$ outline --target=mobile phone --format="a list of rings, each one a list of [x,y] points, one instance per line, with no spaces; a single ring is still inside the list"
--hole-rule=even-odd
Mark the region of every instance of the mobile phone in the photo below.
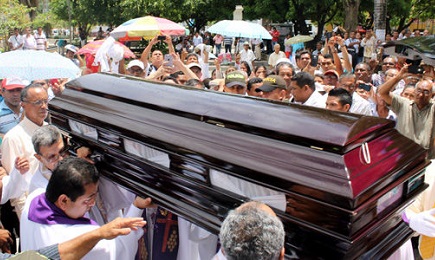
[[[160,35],[160,37],[159,35],[157,39],[162,41],[166,39],[166,36],[162,35]]]
[[[363,83],[359,83],[358,88],[364,89],[365,90],[369,92],[371,89],[371,85]]]
[[[414,74],[423,74],[424,70],[423,67],[422,67],[418,65],[414,65],[414,64],[408,67],[408,72]]]
[[[170,54],[165,54],[164,56],[164,60],[168,63],[165,65],[169,66],[173,66],[173,56]]]

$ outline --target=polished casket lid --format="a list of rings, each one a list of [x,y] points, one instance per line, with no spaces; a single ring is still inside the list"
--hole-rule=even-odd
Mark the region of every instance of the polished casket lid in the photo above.
[[[424,187],[424,168],[427,164],[425,150],[395,130],[394,121],[291,104],[272,102],[266,100],[158,83],[117,75],[91,74],[69,82],[62,96],[54,98],[49,104],[51,122],[66,132],[74,147],[86,145],[94,151],[100,172],[105,176],[141,196],[150,196],[159,205],[216,234],[225,215],[229,210],[256,196],[236,192],[228,187],[241,184],[261,191],[268,189],[283,200],[284,207],[274,208],[286,227],[286,251],[295,249],[302,259],[312,259],[308,255],[320,256],[324,259],[380,259],[390,254],[412,235],[412,230],[401,221],[400,213]],[[157,162],[158,154],[165,158],[165,162]],[[230,180],[218,184],[221,179]]]
[[[227,171],[242,178],[249,173],[260,183],[264,183],[264,177],[258,176],[258,172],[265,174],[272,178],[264,185],[287,191],[292,189],[291,184],[298,184],[338,196],[331,200],[345,207],[353,208],[362,202],[355,199],[367,192],[371,194],[387,185],[386,179],[423,158],[425,151],[416,144],[400,135],[394,128],[394,122],[389,120],[347,113],[339,113],[312,107],[285,104],[209,91],[162,84],[131,78],[100,74],[90,74],[69,82],[62,98],[72,103],[77,101],[80,105],[74,108],[78,113],[99,119],[110,114],[104,121],[127,131],[131,131],[162,142],[166,140],[175,140],[177,136],[183,139],[174,141],[177,146],[214,159],[208,162],[221,171]],[[230,149],[232,153],[239,151],[244,157],[227,156]],[[188,142],[189,137],[182,132],[189,132],[196,142]],[[328,197],[322,196],[316,199],[331,201]],[[56,107],[56,98],[50,103]],[[310,196],[316,196],[308,190]],[[220,162],[213,165],[216,160]]]

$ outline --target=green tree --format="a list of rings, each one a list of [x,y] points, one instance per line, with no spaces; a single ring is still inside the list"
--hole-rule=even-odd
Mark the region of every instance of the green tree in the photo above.
[[[0,36],[4,41],[3,51],[8,49],[7,42],[10,32],[15,28],[19,28],[21,29],[26,26],[29,25],[30,21],[28,14],[31,9],[24,5],[20,4],[18,0],[0,0]]]
[[[77,26],[82,28],[88,33],[92,26],[101,22],[105,17],[101,18],[101,14],[108,10],[107,9],[106,1],[95,0],[52,0],[50,3],[50,7],[53,13],[60,19],[67,21],[69,20],[69,14],[68,1],[71,6],[71,14],[72,22],[73,26]]]

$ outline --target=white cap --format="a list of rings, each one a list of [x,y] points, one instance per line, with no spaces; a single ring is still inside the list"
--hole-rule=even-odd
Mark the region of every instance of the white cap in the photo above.
[[[143,70],[145,69],[144,65],[142,61],[135,59],[137,60],[133,60],[128,63],[127,69],[129,69],[134,66],[138,66],[139,67]]]
[[[191,63],[186,66],[190,69],[193,67],[197,67],[202,70],[201,66],[197,63]]]
[[[76,53],[78,50],[79,49],[75,46],[71,44],[67,44],[65,47],[66,49],[74,53]]]

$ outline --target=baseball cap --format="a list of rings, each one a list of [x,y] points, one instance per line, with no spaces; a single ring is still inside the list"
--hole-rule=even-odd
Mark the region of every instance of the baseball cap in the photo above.
[[[23,88],[27,85],[26,82],[17,77],[9,77],[11,78],[6,78],[2,80],[2,88],[7,89],[5,90],[10,90],[18,88]]]
[[[270,92],[277,88],[280,88],[286,90],[286,83],[284,79],[280,76],[274,75],[270,75],[264,79],[263,80],[263,85],[255,90],[257,92],[263,91],[264,92]]]
[[[66,49],[74,53],[76,53],[78,50],[79,49],[75,46],[71,44],[67,44],[65,47]]]
[[[247,41],[245,41],[243,45],[249,45],[249,42]]]
[[[191,63],[186,66],[190,69],[193,67],[197,67],[202,70],[201,66],[197,63]]]
[[[143,70],[145,69],[144,65],[142,61],[135,59],[137,60],[133,60],[128,63],[127,69],[129,69],[133,67],[133,66],[137,66],[141,68]]]
[[[325,76],[329,74],[330,75],[335,75],[337,78],[338,79],[339,77],[338,73],[334,70],[330,70],[326,71],[323,75]]]
[[[246,81],[245,77],[241,72],[237,71],[233,71],[226,76],[225,80],[225,84],[227,87],[231,87],[235,85],[239,85],[246,86]]]

